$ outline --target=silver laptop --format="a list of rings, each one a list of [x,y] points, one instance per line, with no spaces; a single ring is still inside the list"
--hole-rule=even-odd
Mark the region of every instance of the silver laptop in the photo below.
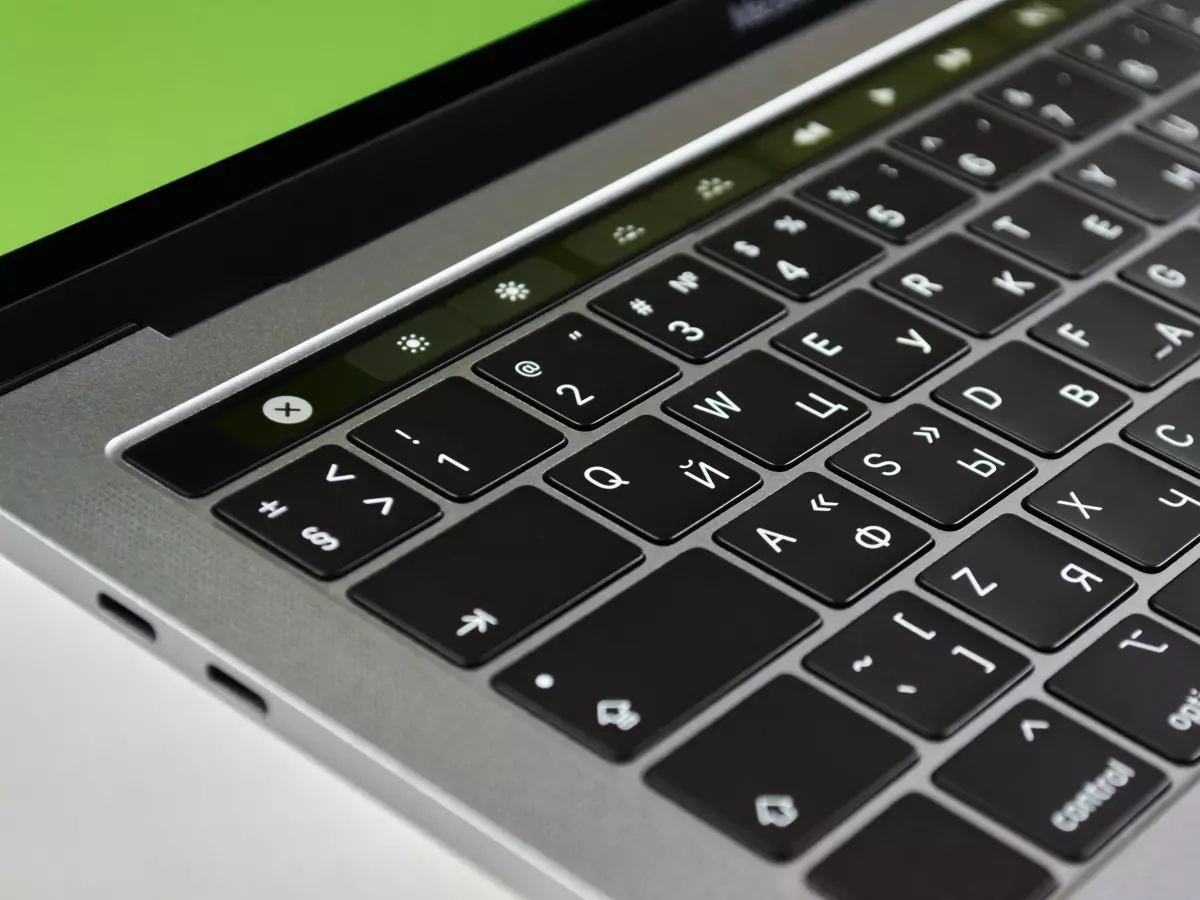
[[[1200,825],[1193,770],[1200,751],[1200,263],[1200,2],[1075,0],[666,0],[636,4],[532,0],[456,9],[349,3],[336,20],[299,8],[286,30],[269,17],[137,20],[119,5],[91,26],[89,47],[113,47],[113,63],[89,74],[48,19],[10,42],[12,108],[0,254],[0,551],[534,900],[1018,900],[1200,897],[1190,852]]]

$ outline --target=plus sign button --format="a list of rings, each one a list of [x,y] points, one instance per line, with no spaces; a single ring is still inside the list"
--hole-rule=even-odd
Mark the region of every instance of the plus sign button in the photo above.
[[[262,410],[265,417],[269,420],[278,424],[293,425],[302,423],[310,419],[313,413],[313,406],[305,399],[295,396],[279,396],[271,399],[264,403]]]

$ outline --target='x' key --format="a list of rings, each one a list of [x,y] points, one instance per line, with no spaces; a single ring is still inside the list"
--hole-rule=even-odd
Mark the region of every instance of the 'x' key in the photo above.
[[[1200,539],[1200,504],[1195,487],[1154,464],[1116,445],[1106,444],[1095,449],[1031,495],[1024,503],[1029,509],[1137,567],[1149,571],[1159,571]]]
[[[1058,505],[1076,508],[1083,519],[1090,520],[1091,517],[1090,512],[1099,512],[1103,510],[1103,507],[1099,506],[1090,505],[1081,501],[1075,491],[1069,493],[1070,500],[1057,500]]]

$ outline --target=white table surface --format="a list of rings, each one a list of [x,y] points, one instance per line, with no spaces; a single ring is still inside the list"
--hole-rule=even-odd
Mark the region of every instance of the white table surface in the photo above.
[[[518,900],[514,895],[345,782],[115,633],[9,562],[0,557],[0,897],[27,900],[262,900],[269,898],[292,900]]]

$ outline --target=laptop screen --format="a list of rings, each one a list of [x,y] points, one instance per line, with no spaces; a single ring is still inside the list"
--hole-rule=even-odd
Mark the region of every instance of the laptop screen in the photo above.
[[[14,4],[0,19],[9,23],[0,29],[0,121],[5,122],[0,184],[5,212],[0,218],[0,255],[261,143],[354,102],[440,66],[584,2],[575,0],[456,0],[451,4],[377,0],[340,0],[336,3],[298,3],[293,0],[208,0],[201,4],[132,0],[76,2]]]

